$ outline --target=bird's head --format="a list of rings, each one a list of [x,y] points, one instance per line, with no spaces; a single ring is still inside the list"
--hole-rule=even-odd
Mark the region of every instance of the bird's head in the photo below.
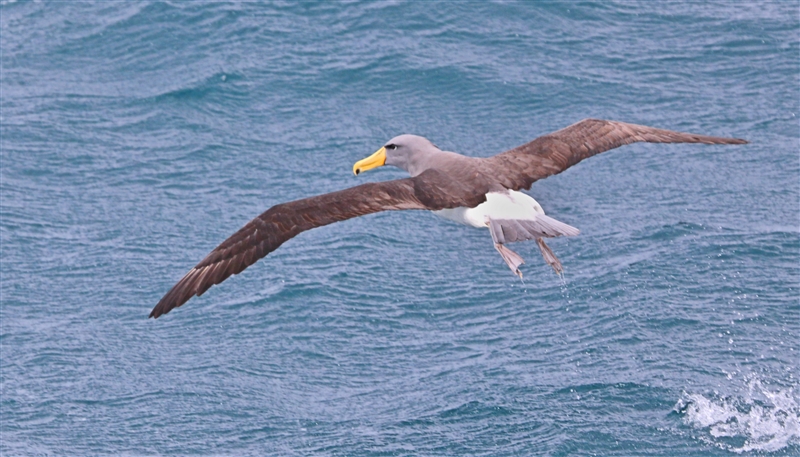
[[[353,169],[355,176],[365,171],[385,165],[391,165],[405,170],[414,176],[424,171],[427,157],[441,150],[425,137],[408,134],[404,134],[391,139],[372,155],[355,163]]]

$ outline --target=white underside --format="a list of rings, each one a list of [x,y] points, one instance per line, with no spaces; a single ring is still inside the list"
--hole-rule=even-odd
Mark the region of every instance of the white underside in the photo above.
[[[463,207],[433,211],[437,216],[463,224],[475,227],[486,227],[488,218],[495,220],[524,220],[535,221],[539,215],[544,215],[543,209],[533,198],[519,191],[509,191],[505,192],[493,192],[486,195],[486,201],[474,208]]]

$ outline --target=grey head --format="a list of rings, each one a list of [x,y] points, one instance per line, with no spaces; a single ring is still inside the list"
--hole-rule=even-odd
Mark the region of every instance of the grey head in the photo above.
[[[391,165],[407,171],[412,177],[420,174],[430,168],[438,168],[447,167],[448,163],[466,158],[458,154],[441,150],[429,140],[421,136],[409,134],[403,134],[390,139],[384,146],[371,156],[356,163],[353,168],[355,174],[384,165]]]
[[[384,145],[386,152],[386,160],[385,164],[400,168],[408,172],[411,176],[415,176],[421,173],[429,167],[427,165],[431,158],[442,152],[439,148],[426,138],[420,136],[409,134],[404,134],[393,138]]]

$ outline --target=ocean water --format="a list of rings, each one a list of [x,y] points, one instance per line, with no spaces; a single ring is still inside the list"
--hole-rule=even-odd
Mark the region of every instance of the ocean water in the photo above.
[[[2,2],[0,8],[0,455],[554,455],[651,456],[800,455],[800,6],[795,2],[413,3]],[[630,145],[589,159],[559,175],[537,182],[530,192],[551,216],[582,229],[580,236],[549,243],[566,268],[562,281],[544,264],[534,243],[512,245],[526,260],[524,282],[513,276],[493,248],[487,232],[444,221],[424,212],[381,213],[305,232],[250,268],[156,321],[146,317],[157,301],[197,261],[240,226],[274,204],[368,182],[403,177],[398,169],[378,169],[354,178],[350,167],[399,133],[423,134],[443,148],[474,156],[490,156],[587,117],[608,118],[672,129],[749,139],[748,146]]]

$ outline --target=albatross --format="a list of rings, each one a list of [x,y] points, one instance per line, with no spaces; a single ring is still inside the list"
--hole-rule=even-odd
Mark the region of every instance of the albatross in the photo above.
[[[513,273],[521,277],[522,257],[507,247],[506,243],[535,240],[546,263],[561,275],[562,265],[543,238],[578,235],[578,229],[546,215],[539,203],[520,190],[528,190],[535,181],[557,174],[585,159],[620,146],[637,142],[664,143],[745,144],[746,140],[686,133],[609,120],[586,119],[489,158],[475,158],[441,150],[428,139],[405,133],[392,139],[370,156],[355,163],[352,169],[355,175],[385,165],[395,166],[409,172],[410,178],[364,184],[338,191],[275,205],[248,223],[213,250],[170,289],[152,310],[149,317],[156,318],[187,302],[192,296],[200,296],[211,287],[242,271],[300,233],[318,227],[377,212],[399,210],[429,210],[438,216],[471,226],[488,229],[494,246]]]

